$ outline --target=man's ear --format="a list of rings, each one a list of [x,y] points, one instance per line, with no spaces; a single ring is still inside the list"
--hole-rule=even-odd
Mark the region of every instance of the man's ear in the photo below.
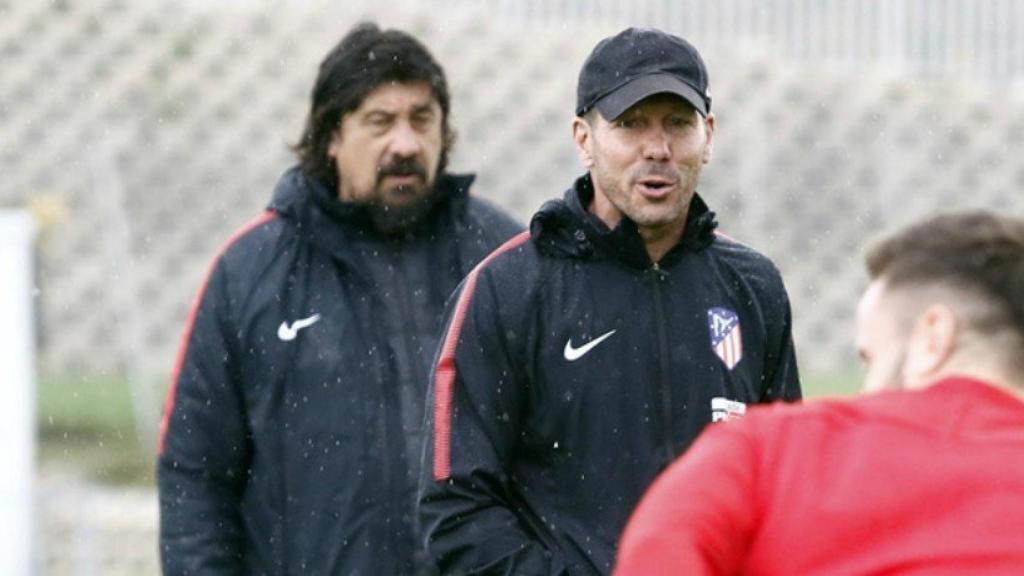
[[[593,166],[593,159],[592,150],[593,140],[591,132],[592,128],[586,120],[578,116],[573,119],[572,126],[573,138],[576,145],[577,153],[584,167],[588,169]]]
[[[331,134],[326,151],[326,155],[331,161],[336,161],[339,147],[341,146],[342,138],[342,132],[340,127]]]
[[[711,161],[713,154],[713,148],[715,125],[715,117],[713,113],[709,112],[707,116],[704,120],[706,129],[707,139],[702,157],[702,161],[705,165]]]
[[[962,328],[954,311],[946,305],[936,304],[925,309],[915,322],[908,341],[906,361],[904,367],[904,380],[910,388],[916,384],[927,384],[941,371],[955,351],[958,334]]]

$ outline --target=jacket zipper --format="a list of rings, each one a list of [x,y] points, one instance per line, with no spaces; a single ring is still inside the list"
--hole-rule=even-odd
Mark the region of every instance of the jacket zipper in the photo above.
[[[393,403],[393,409],[386,410],[388,426],[392,431],[397,431],[398,440],[388,453],[400,451],[407,456],[406,465],[412,467],[416,455],[407,453],[408,447],[404,430],[404,420],[399,411],[403,408],[401,391],[397,388],[406,384],[399,381],[385,383],[387,401]],[[415,319],[416,310],[412,303],[409,290],[411,286],[408,282],[401,251],[393,250],[391,254],[396,274],[399,280],[398,285],[402,287],[401,294],[396,299],[400,308],[400,317],[408,320],[414,331],[418,325]],[[402,330],[402,336],[406,357],[411,373],[417,382],[423,382],[428,378],[421,370],[418,357],[413,349],[413,343],[408,331]],[[405,474],[396,480],[394,471],[389,464],[388,479],[389,494],[404,494],[406,478],[409,469],[404,470]],[[395,526],[400,525],[406,512],[404,498],[390,498],[389,507]],[[398,550],[403,544],[395,536],[396,531],[393,527],[389,534],[393,549]],[[396,437],[391,433],[390,438]]]
[[[658,339],[659,359],[659,380],[662,415],[663,440],[666,458],[666,465],[674,459],[672,424],[672,398],[670,378],[670,355],[665,323],[662,289],[662,283],[666,280],[667,273],[660,267],[658,263],[654,263],[651,268],[653,283],[654,309],[656,330]]]

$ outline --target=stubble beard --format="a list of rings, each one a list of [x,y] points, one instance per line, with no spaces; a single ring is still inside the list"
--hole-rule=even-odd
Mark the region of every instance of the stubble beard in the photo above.
[[[635,223],[638,227],[654,229],[684,224],[700,172],[699,166],[695,172],[675,170],[648,170],[631,178],[629,182],[636,182],[645,176],[655,175],[668,176],[675,178],[680,189],[674,196],[657,203],[649,203],[633,193],[633,189],[623,190],[618,180],[608,173],[598,164],[593,171],[593,176],[608,200],[622,215]]]

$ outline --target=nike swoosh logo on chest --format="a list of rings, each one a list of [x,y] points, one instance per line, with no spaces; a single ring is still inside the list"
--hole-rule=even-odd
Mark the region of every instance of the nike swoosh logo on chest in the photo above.
[[[577,360],[586,354],[605,340],[614,334],[617,330],[612,330],[578,347],[573,346],[571,337],[566,343],[563,353],[566,360],[571,362]]]

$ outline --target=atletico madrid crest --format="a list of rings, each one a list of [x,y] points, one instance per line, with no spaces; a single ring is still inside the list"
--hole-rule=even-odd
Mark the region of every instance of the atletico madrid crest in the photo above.
[[[709,308],[707,315],[712,349],[730,371],[742,360],[742,339],[738,314],[728,309],[720,307]]]

